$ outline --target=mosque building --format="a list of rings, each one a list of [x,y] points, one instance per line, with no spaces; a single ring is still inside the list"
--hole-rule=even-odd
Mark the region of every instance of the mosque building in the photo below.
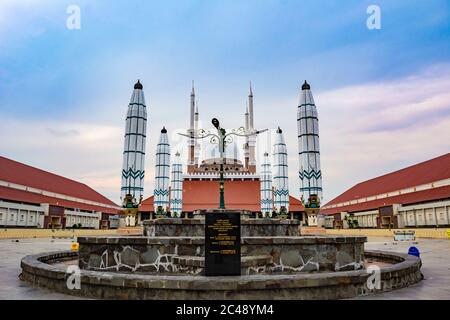
[[[243,210],[250,216],[268,217],[283,216],[298,218],[304,225],[331,228],[389,228],[450,227],[450,153],[394,172],[359,183],[324,205],[320,205],[322,198],[322,173],[320,163],[319,134],[317,109],[311,91],[311,86],[305,81],[301,88],[299,105],[297,109],[300,198],[293,197],[288,186],[288,153],[293,152],[286,144],[281,127],[274,131],[274,144],[261,152],[264,156],[257,160],[256,153],[257,135],[243,136],[241,148],[237,139],[227,144],[224,155],[225,204],[227,209]],[[126,225],[131,226],[158,216],[191,217],[199,210],[219,208],[219,174],[221,159],[218,146],[210,143],[199,144],[199,110],[193,86],[190,98],[190,116],[189,127],[186,131],[188,149],[171,151],[168,128],[162,128],[155,153],[154,194],[144,200],[145,150],[147,126],[147,110],[142,85],[139,80],[135,85],[126,116],[121,192],[122,208],[86,185],[0,156],[0,227],[63,228],[77,227],[99,229],[119,227],[119,216],[125,214]],[[242,128],[247,132],[255,132],[253,91],[251,85]],[[187,161],[183,164],[181,156],[187,153]]]

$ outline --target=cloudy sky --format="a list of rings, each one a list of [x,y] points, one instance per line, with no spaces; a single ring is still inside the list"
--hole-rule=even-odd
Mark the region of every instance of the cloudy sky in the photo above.
[[[324,201],[329,200],[357,182],[450,152],[450,3],[446,0],[414,1],[406,0],[386,1],[202,0],[143,1],[77,0],[0,0],[0,155],[84,182],[119,203],[125,113],[134,82],[139,78],[143,84],[149,111],[145,194],[151,196],[153,185],[153,156],[160,129],[164,125],[170,130],[174,148],[182,148],[175,133],[189,124],[189,97],[191,81],[195,80],[200,115],[206,128],[212,116],[218,116],[225,127],[236,127],[242,125],[248,86],[251,79],[255,98],[255,123],[258,128],[283,127],[288,146],[291,194],[298,196],[296,113],[300,86],[306,78],[310,82],[319,113],[324,193]],[[367,6],[377,4],[381,10],[381,30],[369,30],[366,25]],[[78,5],[81,11],[81,30],[71,30],[66,27],[68,5]],[[262,141],[258,152],[263,152],[266,144]]]

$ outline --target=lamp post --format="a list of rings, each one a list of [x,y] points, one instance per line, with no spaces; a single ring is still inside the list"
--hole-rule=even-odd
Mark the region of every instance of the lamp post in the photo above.
[[[220,162],[220,203],[219,208],[221,209],[225,209],[224,190],[224,164],[225,156],[224,158],[225,146],[225,142],[226,130],[220,127],[220,123],[218,119],[213,117],[212,122],[213,126],[217,129],[219,142]]]
[[[224,168],[225,156],[224,156],[226,145],[227,143],[231,143],[233,140],[232,136],[248,137],[262,133],[269,129],[259,130],[253,130],[249,131],[242,127],[233,130],[228,134],[225,129],[220,126],[220,122],[217,118],[213,118],[212,121],[213,126],[217,129],[217,134],[210,133],[209,131],[205,131],[204,129],[200,129],[197,136],[193,132],[189,135],[178,133],[181,135],[187,137],[191,139],[202,139],[210,137],[210,142],[214,144],[218,144],[220,156],[220,171],[219,169],[220,177],[220,209],[225,209],[224,184]]]

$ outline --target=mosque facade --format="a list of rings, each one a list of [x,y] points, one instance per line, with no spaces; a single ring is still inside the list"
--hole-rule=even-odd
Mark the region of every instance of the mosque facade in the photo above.
[[[257,135],[242,137],[242,146],[236,140],[226,145],[223,162],[224,171],[226,208],[244,210],[249,216],[274,217],[278,215],[300,219],[304,225],[314,225],[318,220],[309,218],[305,212],[305,207],[311,195],[321,197],[321,179],[318,132],[317,114],[310,90],[303,85],[298,109],[300,175],[301,183],[301,199],[290,194],[288,182],[288,155],[289,149],[285,142],[282,129],[273,130],[274,143],[262,152],[264,159],[257,159]],[[176,217],[191,217],[201,210],[219,207],[219,172],[222,159],[217,145],[201,143],[197,138],[200,132],[199,125],[200,114],[196,97],[196,91],[193,84],[190,96],[189,107],[190,113],[189,126],[183,135],[187,137],[186,164],[181,163],[179,155],[184,150],[175,150],[175,157],[170,156],[170,135],[165,128],[156,151],[155,193],[143,201],[139,208],[139,221],[154,218],[162,215]],[[254,116],[254,97],[251,84],[242,128],[246,132],[256,132]],[[160,146],[164,143],[164,151]],[[160,153],[166,153],[163,158]],[[307,156],[306,161],[303,155]]]

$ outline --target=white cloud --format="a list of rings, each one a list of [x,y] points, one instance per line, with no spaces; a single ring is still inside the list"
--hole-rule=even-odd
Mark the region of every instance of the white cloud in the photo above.
[[[372,83],[343,88],[318,94],[315,98],[320,115],[321,146],[325,196],[326,200],[330,200],[356,183],[450,152],[450,95],[448,91],[450,84],[450,65],[436,66],[412,76],[381,83]]]
[[[104,125],[96,125],[77,122],[21,120],[2,117],[2,126],[0,126],[0,149],[3,156],[85,183],[117,202],[120,188],[120,176],[122,161],[121,151],[123,135],[123,128]]]
[[[407,77],[357,85],[353,85],[326,91],[320,91],[320,83],[312,82],[312,89],[319,114],[321,161],[323,173],[324,201],[327,202],[357,183],[450,152],[450,95],[448,89],[450,85],[450,65],[436,65]],[[258,128],[274,128],[279,125],[284,132],[289,154],[289,175],[290,193],[294,196],[299,197],[297,126],[296,119],[298,92],[288,96],[269,96],[261,97],[262,93],[255,90],[255,117]]]

